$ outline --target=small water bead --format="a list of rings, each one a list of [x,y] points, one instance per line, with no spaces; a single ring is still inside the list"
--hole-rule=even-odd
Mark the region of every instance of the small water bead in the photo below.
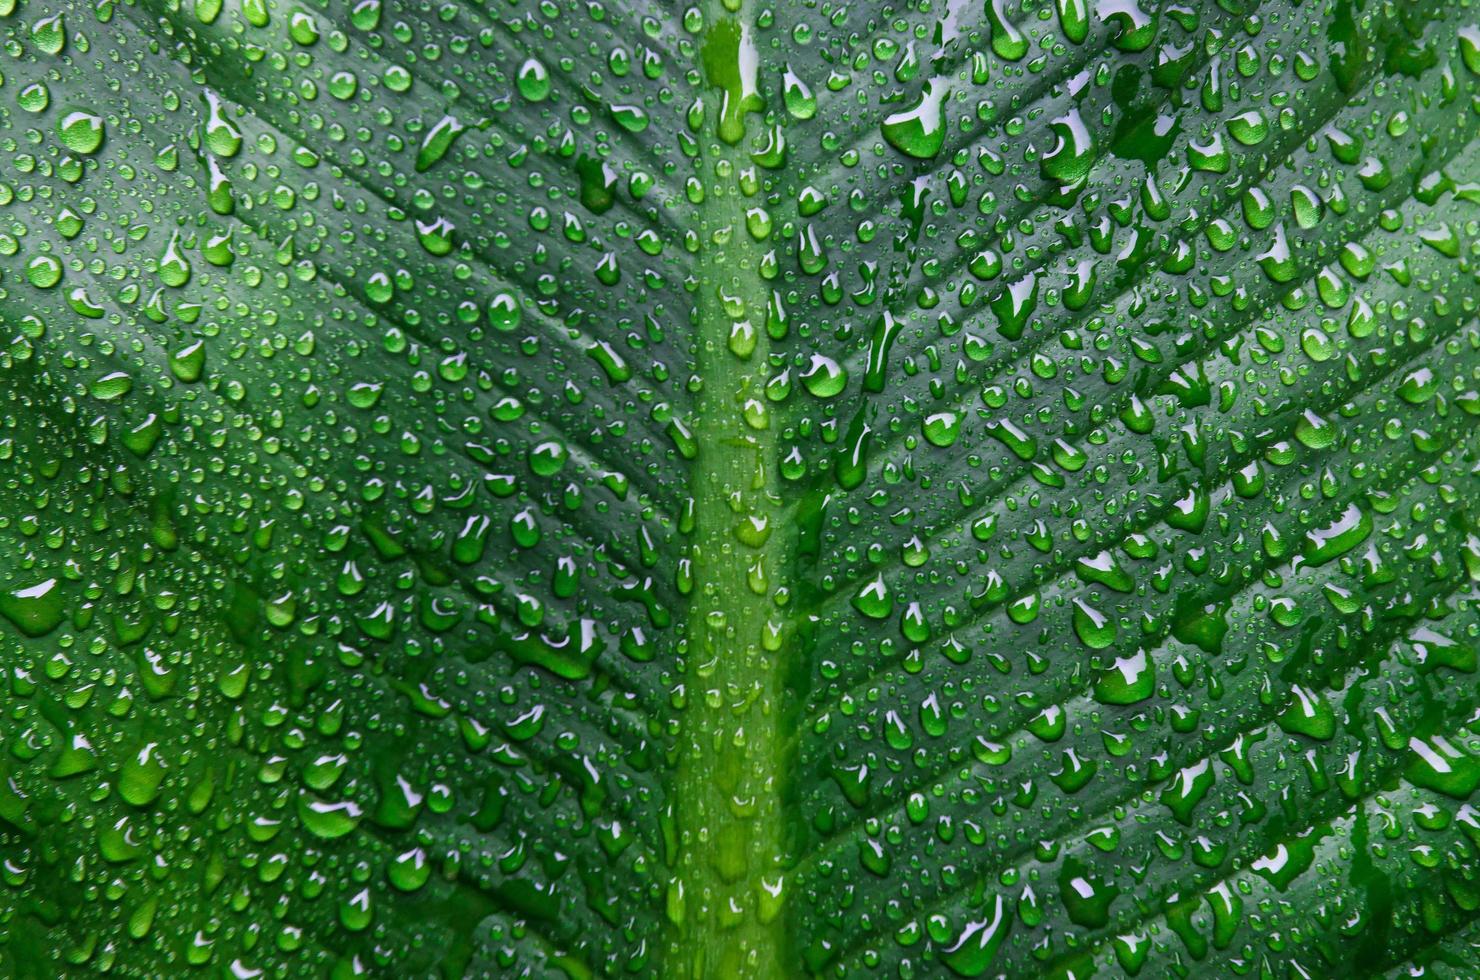
[[[1056,0],[1055,4],[1061,29],[1064,31],[1065,37],[1075,44],[1082,44],[1087,39],[1090,20],[1087,0]]]
[[[423,848],[416,847],[401,853],[393,860],[387,870],[387,877],[391,884],[399,890],[405,892],[417,891],[425,885],[430,878],[431,872],[431,864]]]
[[[395,286],[391,276],[383,271],[377,271],[372,273],[365,285],[366,298],[372,303],[378,305],[389,302],[395,296]]]
[[[1415,785],[1433,790],[1459,800],[1469,799],[1480,786],[1480,759],[1457,746],[1448,738],[1442,735],[1432,735],[1425,738],[1411,737],[1408,743],[1410,757],[1403,776]]]
[[[46,85],[42,82],[34,82],[21,89],[17,97],[17,105],[26,112],[37,113],[44,111],[50,105],[50,93]]]
[[[298,9],[289,14],[289,35],[294,42],[303,46],[312,46],[318,42],[320,34],[317,22],[313,15],[304,10]]]
[[[359,79],[353,72],[342,70],[334,73],[330,78],[327,87],[331,96],[342,101],[347,101],[355,96],[359,88]]]
[[[498,399],[489,410],[490,417],[499,422],[511,422],[523,417],[525,410],[523,403],[518,399],[512,396],[505,396]]]
[[[848,378],[846,370],[832,358],[817,354],[812,354],[808,366],[799,374],[804,386],[812,396],[825,399],[836,397],[846,388]]]
[[[1073,627],[1076,634],[1086,647],[1097,650],[1109,647],[1115,640],[1118,634],[1118,629],[1114,619],[1080,599],[1074,600]]]
[[[944,964],[955,975],[966,978],[976,978],[986,976],[997,958],[998,952],[1012,927],[1012,919],[1003,898],[997,894],[983,907],[990,910],[985,917],[969,922],[953,940],[944,946],[941,953]]]
[[[240,130],[226,116],[226,107],[218,96],[208,90],[203,94],[208,107],[208,115],[204,131],[206,149],[217,156],[228,159],[237,155],[241,148],[243,140]]]
[[[1347,242],[1342,248],[1339,254],[1339,259],[1342,267],[1347,273],[1355,278],[1365,280],[1371,275],[1376,266],[1376,258],[1365,246],[1356,242]]]
[[[498,293],[489,301],[487,311],[488,321],[493,328],[502,332],[511,332],[518,329],[522,320],[522,312],[518,300],[510,293]]]
[[[394,93],[404,93],[411,88],[413,81],[411,73],[403,66],[393,64],[386,67],[382,76],[382,80],[387,89]]]
[[[299,795],[297,806],[298,816],[304,828],[315,837],[327,840],[337,839],[351,833],[358,824],[362,815],[361,807],[351,802],[325,802],[305,792]]]
[[[416,227],[418,239],[423,248],[432,256],[444,256],[450,254],[454,247],[453,234],[456,228],[451,221],[443,216],[429,221],[416,220]]]
[[[1057,142],[1040,159],[1040,169],[1046,177],[1067,184],[1073,184],[1086,178],[1096,158],[1095,140],[1077,109],[1049,122],[1049,128]]]
[[[543,477],[552,477],[564,468],[568,455],[567,447],[561,442],[550,440],[538,444],[530,449],[529,460],[530,468],[537,475]]]
[[[191,277],[191,268],[182,251],[179,231],[175,230],[172,234],[163,254],[158,261],[158,273],[161,281],[164,285],[174,288],[180,288],[187,284]]]
[[[989,0],[986,4],[986,12],[991,28],[991,48],[996,55],[1005,61],[1012,62],[1020,60],[1026,55],[1031,42],[1012,21],[1007,11],[1007,0]]]
[[[1400,397],[1410,404],[1421,404],[1433,398],[1439,389],[1439,380],[1428,367],[1414,368],[1405,374],[1398,387],[1397,392]]]
[[[758,333],[752,324],[748,321],[738,321],[731,324],[731,328],[727,341],[728,348],[733,355],[742,360],[749,359],[755,350],[758,342]]]
[[[1336,732],[1336,717],[1331,707],[1319,693],[1299,685],[1293,685],[1291,689],[1292,700],[1288,707],[1278,716],[1277,721],[1281,729],[1290,734],[1296,734],[1320,741],[1330,740]]]
[[[59,13],[36,20],[31,27],[31,38],[37,49],[48,55],[57,56],[65,50],[67,38],[67,28],[64,14]]]
[[[552,89],[552,82],[547,68],[537,59],[532,57],[525,60],[520,66],[516,74],[516,84],[521,95],[530,102],[541,102],[548,98]]]
[[[232,265],[235,260],[235,252],[232,247],[234,229],[223,232],[209,234],[201,248],[201,255],[209,264],[219,267],[226,267]]]
[[[158,796],[168,769],[160,756],[160,744],[152,741],[129,755],[120,773],[118,788],[120,796],[129,804],[136,807],[146,807],[153,803]]]
[[[933,413],[922,421],[922,431],[925,438],[931,445],[942,448],[951,447],[961,435],[961,418],[959,413],[949,411]]]
[[[817,111],[817,100],[811,89],[789,66],[785,72],[782,80],[783,92],[783,102],[792,118],[805,121],[814,117]]]
[[[203,375],[206,357],[205,341],[197,340],[180,348],[170,355],[169,365],[171,372],[176,379],[187,384],[199,381]]]
[[[9,588],[0,592],[0,614],[22,633],[30,637],[40,637],[49,634],[65,620],[65,605],[64,592],[56,578],[50,578],[30,585]]]
[[[880,574],[859,588],[855,594],[852,604],[862,615],[874,619],[885,619],[890,616],[894,607],[894,597]]]
[[[382,12],[382,0],[356,0],[350,14],[352,25],[359,30],[367,32],[376,30],[379,26]]]
[[[133,378],[123,371],[114,371],[103,375],[93,381],[90,386],[91,395],[101,401],[114,401],[124,398],[133,388]]]
[[[1148,699],[1155,693],[1156,675],[1154,663],[1144,649],[1126,657],[1117,658],[1113,664],[1103,672],[1095,684],[1094,693],[1096,700],[1108,705],[1129,705]]]
[[[1231,119],[1227,124],[1230,135],[1243,146],[1255,146],[1264,141],[1268,134],[1268,123],[1262,112],[1256,109],[1247,111]]]
[[[34,257],[28,261],[26,268],[26,276],[31,285],[41,289],[49,289],[55,287],[61,280],[63,271],[61,262],[55,257],[47,254],[42,254]]]
[[[105,133],[104,121],[100,115],[84,110],[74,110],[62,114],[57,123],[57,133],[64,146],[71,152],[83,155],[94,154],[102,145]]]
[[[106,861],[115,864],[122,864],[133,861],[145,854],[148,848],[140,841],[136,830],[128,817],[122,817],[102,827],[97,833],[98,851]]]
[[[83,230],[84,222],[80,214],[69,207],[65,207],[57,215],[54,226],[63,237],[70,240],[76,237]]]
[[[1244,219],[1249,228],[1257,231],[1268,227],[1274,220],[1276,212],[1273,202],[1262,188],[1252,187],[1245,190],[1241,200]]]
[[[448,114],[442,117],[428,132],[418,152],[415,163],[415,168],[418,173],[423,173],[430,169],[445,156],[459,136],[467,129],[455,116]]]
[[[1302,331],[1301,338],[1301,348],[1311,360],[1318,363],[1329,360],[1336,355],[1337,348],[1330,336],[1318,328],[1310,327]]]
[[[610,111],[613,118],[621,128],[630,133],[636,134],[645,131],[649,124],[649,118],[646,112],[639,106],[631,104],[618,104],[612,106]]]
[[[885,117],[881,125],[882,135],[889,144],[906,155],[920,159],[932,159],[940,153],[946,137],[946,127],[944,115],[944,102],[950,91],[948,80],[942,78],[932,78],[927,84],[917,104],[911,109]]]

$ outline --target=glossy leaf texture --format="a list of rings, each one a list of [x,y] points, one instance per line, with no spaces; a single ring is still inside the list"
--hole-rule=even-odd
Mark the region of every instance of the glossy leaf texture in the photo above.
[[[0,0],[0,740],[0,975],[20,977],[1226,977],[1473,976],[1480,971],[1480,617],[1479,146],[1480,17],[1469,3],[1199,0],[702,0],[689,7],[593,0],[132,0]]]

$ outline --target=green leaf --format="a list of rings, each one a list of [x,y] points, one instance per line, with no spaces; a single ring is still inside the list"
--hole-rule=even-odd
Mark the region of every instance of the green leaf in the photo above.
[[[551,0],[426,4],[0,0],[6,55],[0,87],[0,684],[0,975],[240,977],[1469,976],[1478,972],[1480,347],[1476,270],[1480,28],[1465,5],[1306,0],[832,4],[707,0],[687,9]]]

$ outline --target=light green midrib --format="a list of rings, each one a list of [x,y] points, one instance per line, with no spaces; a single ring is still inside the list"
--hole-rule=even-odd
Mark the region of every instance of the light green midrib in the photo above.
[[[777,596],[789,564],[790,532],[776,525],[781,513],[776,428],[747,421],[746,402],[764,406],[768,347],[765,321],[768,292],[760,271],[760,251],[745,229],[747,202],[739,186],[740,171],[752,166],[743,141],[729,146],[706,127],[699,164],[706,198],[694,208],[699,236],[693,330],[700,389],[693,428],[698,451],[691,477],[694,523],[689,551],[694,585],[687,617],[678,759],[671,800],[680,849],[668,890],[669,941],[661,972],[671,978],[784,977],[792,972],[781,902],[787,738],[782,713],[787,631]],[[755,348],[744,358],[730,349],[731,328],[746,321],[755,333]],[[705,8],[706,26],[745,15],[711,1]],[[754,530],[763,521],[767,538],[743,540],[741,532]]]

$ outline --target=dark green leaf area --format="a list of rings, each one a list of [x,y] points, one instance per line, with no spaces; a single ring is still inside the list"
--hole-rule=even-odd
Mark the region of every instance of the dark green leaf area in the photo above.
[[[1468,6],[1424,0],[850,2],[703,0],[689,7],[574,0],[185,0],[0,0],[0,977],[400,977],[1471,977],[1480,972],[1480,616],[1479,21]]]

